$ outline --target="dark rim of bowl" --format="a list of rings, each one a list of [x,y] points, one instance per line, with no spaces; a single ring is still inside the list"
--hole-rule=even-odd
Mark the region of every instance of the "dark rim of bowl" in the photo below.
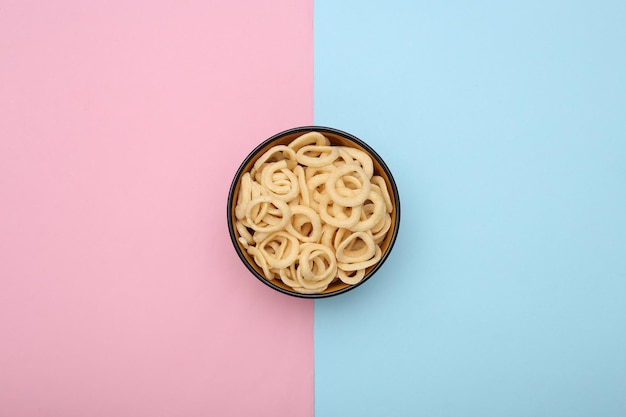
[[[293,128],[278,133],[267,139],[257,146],[244,160],[236,172],[230,188],[227,203],[227,218],[230,237],[238,256],[250,272],[263,283],[271,288],[284,294],[300,298],[315,299],[331,297],[345,293],[358,287],[368,280],[379,270],[390,254],[398,235],[400,223],[400,201],[397,186],[390,169],[376,151],[366,143],[351,134],[334,128],[313,125]],[[323,133],[332,133],[347,138],[365,149],[381,166],[388,177],[393,192],[396,215],[394,227],[388,248],[370,272],[358,283],[333,292],[314,294],[303,294],[293,291],[289,291],[274,284],[257,272],[244,256],[239,245],[233,225],[232,206],[235,189],[245,167],[252,159],[256,157],[258,152],[269,143],[287,135],[300,132],[305,133],[311,131],[317,131]]]

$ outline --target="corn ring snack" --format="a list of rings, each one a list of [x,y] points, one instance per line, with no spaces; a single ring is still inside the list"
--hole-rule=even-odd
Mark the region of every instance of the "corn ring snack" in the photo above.
[[[236,218],[239,220],[243,219],[245,216],[245,210],[248,203],[252,198],[252,185],[250,173],[245,173],[241,179],[241,186],[237,201],[237,205],[235,211]]]
[[[381,221],[375,226],[370,230],[373,234],[373,238],[376,244],[380,244],[386,236],[391,226],[391,217],[387,212]]]
[[[353,263],[365,261],[373,258],[376,252],[375,249],[376,245],[371,235],[364,232],[355,232],[350,234],[347,238],[340,243],[336,249],[336,258],[339,262],[348,263]],[[363,242],[359,245],[353,245],[357,242]]]
[[[333,165],[338,166],[345,164],[353,164],[357,163],[355,161],[348,151],[348,147],[342,146],[337,146],[338,153],[338,157],[333,163]]]
[[[251,197],[254,198],[258,197],[264,194],[264,192],[263,188],[260,183],[256,182],[257,181],[252,181],[251,184]],[[244,214],[245,212],[245,206],[244,208]]]
[[[247,252],[252,255],[254,260],[262,269],[265,276],[268,280],[274,280],[274,275],[270,272],[269,268],[265,259],[259,250],[254,246],[247,246]]]
[[[291,216],[291,209],[285,202],[274,197],[262,195],[251,200],[246,207],[245,216],[249,227],[254,230],[260,232],[270,232],[277,231],[285,227],[289,221]],[[271,215],[266,216],[265,214],[269,209],[270,204],[274,205],[280,212],[280,217],[274,217]],[[275,219],[277,221],[269,220],[271,219]],[[255,214],[254,219],[251,217]]]
[[[379,246],[375,246],[375,255],[371,259],[354,263],[340,262],[337,263],[337,267],[345,271],[355,271],[360,269],[364,269],[368,267],[373,265],[381,259],[382,254],[381,250]]]
[[[328,247],[334,247],[333,244],[334,237],[339,229],[339,228],[336,227],[329,224],[324,223],[322,227],[322,233],[320,239],[320,243],[321,243]]]
[[[286,226],[286,230],[292,235],[302,242],[309,243],[314,243],[319,241],[322,233],[322,222],[317,212],[308,206],[302,205],[296,205],[291,207],[291,211],[292,215],[291,220]],[[310,230],[304,230],[303,226],[310,224]]]
[[[330,146],[330,141],[325,136],[318,132],[313,131],[304,134],[293,140],[288,146],[290,148],[297,152],[301,148],[307,145]]]
[[[351,230],[356,231],[363,231],[370,230],[373,228],[382,220],[385,213],[385,204],[383,198],[377,193],[372,190],[369,194],[368,199],[373,202],[373,211],[368,215],[363,209],[361,212],[363,219],[359,220],[356,224],[351,227]]]
[[[237,219],[236,225],[236,229],[240,235],[239,239],[243,239],[246,243],[246,246],[254,243],[254,240],[252,235],[248,230],[248,229],[242,221],[238,220]]]
[[[310,167],[323,167],[331,164],[336,160],[339,155],[339,153],[336,147],[329,146],[307,145],[299,149],[296,153],[296,159],[301,164]]]
[[[309,196],[309,204],[314,210],[319,210],[319,204],[321,200],[324,190],[325,184],[328,178],[329,173],[320,173],[310,177],[306,183],[307,188],[307,192]]]
[[[287,268],[281,268],[278,272],[280,280],[285,284],[292,288],[299,288],[300,285],[296,278],[296,266],[294,262]]]
[[[300,243],[296,237],[284,231],[279,231],[271,234],[258,245],[259,250],[269,267],[281,269],[289,267],[298,258]]]
[[[332,201],[329,196],[326,194],[321,197],[319,205],[319,213],[322,220],[333,226],[341,228],[349,228],[358,223],[361,212],[361,206],[350,207],[346,207],[347,211],[349,208],[349,215],[347,215],[342,210],[342,215],[338,215],[334,216],[328,213],[328,208]]]
[[[372,184],[372,188],[379,192],[383,198],[385,202],[387,213],[391,213],[393,209],[393,205],[385,180],[380,176],[373,176],[371,179]]]
[[[319,290],[323,291],[336,276],[337,266],[337,262],[333,252],[331,249],[323,245],[315,243],[307,243],[302,245],[302,250],[298,259],[299,263],[299,267],[296,271],[296,277],[299,283],[303,288],[311,290]]]
[[[271,161],[272,159],[281,160],[285,160],[289,161],[288,165],[291,170],[297,165],[296,155],[293,149],[287,146],[283,145],[278,145],[273,147],[263,154],[255,163],[251,171],[251,174],[254,178],[256,171],[260,171],[261,166],[267,162]]]
[[[333,237],[332,243],[332,247],[336,250],[342,242],[350,236],[351,232],[349,229],[342,228],[338,228],[335,233]]]
[[[269,194],[281,200],[288,202],[294,199],[299,194],[299,182],[295,174],[291,170],[287,169],[287,162],[284,160],[267,164],[263,169],[261,173],[261,185],[267,190]]]
[[[295,167],[294,172],[298,180],[298,183],[300,194],[298,201],[295,201],[296,204],[302,204],[309,207],[310,201],[310,197],[308,188],[306,183],[306,179],[304,170],[302,166],[299,165]]]
[[[359,164],[366,174],[367,178],[372,178],[374,172],[373,163],[371,157],[366,153],[356,148],[344,147],[346,153],[352,157]]]
[[[304,167],[305,177],[307,182],[314,177],[321,174],[328,174],[334,170],[336,166],[335,163],[340,163],[337,161],[341,161],[341,159],[337,159],[331,164],[319,167]]]
[[[337,269],[338,278],[345,284],[353,285],[358,284],[363,278],[365,274],[365,268],[354,271],[346,271],[340,268]]]
[[[255,244],[256,245],[257,245],[267,238],[268,235],[269,237],[270,232],[255,232],[252,234],[252,238]]]
[[[364,170],[359,166],[355,164],[346,164],[338,167],[329,174],[325,185],[325,189],[328,193],[329,197],[335,202],[343,206],[352,207],[362,204],[367,198],[371,189],[371,184]],[[357,187],[353,188],[343,187],[338,188],[337,183],[342,178]],[[357,177],[351,175],[356,173]]]

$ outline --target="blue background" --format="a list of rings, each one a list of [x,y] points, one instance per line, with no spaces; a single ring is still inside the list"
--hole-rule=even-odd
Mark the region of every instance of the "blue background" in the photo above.
[[[401,192],[402,212],[401,230],[392,254],[376,276],[364,285],[344,295],[315,302],[315,416],[626,416],[626,28],[626,1],[548,2],[392,2],[315,0],[315,123],[349,131],[372,145],[391,167]]]

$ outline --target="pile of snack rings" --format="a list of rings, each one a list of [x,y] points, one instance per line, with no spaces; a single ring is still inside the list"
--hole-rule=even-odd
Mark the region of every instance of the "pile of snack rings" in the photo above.
[[[373,162],[368,153],[356,148],[332,145],[326,136],[318,132],[307,132],[286,145],[275,145],[258,158],[250,171],[242,175],[235,209],[236,227],[239,242],[262,270],[267,280],[280,280],[296,292],[304,294],[321,294],[332,282],[339,280],[348,285],[357,284],[364,278],[366,269],[381,260],[381,245],[391,227],[391,214],[394,209],[385,180],[374,173]]]

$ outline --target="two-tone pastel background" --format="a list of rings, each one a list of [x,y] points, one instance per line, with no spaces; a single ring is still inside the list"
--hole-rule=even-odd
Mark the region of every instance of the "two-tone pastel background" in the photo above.
[[[618,1],[524,2],[223,1],[33,2],[0,1],[0,416],[561,416],[626,416],[626,46],[626,4]],[[375,277],[351,293],[314,302],[276,294],[252,277],[238,259],[229,240],[225,217],[228,186],[241,160],[258,142],[286,128],[312,124],[332,126],[353,133],[376,149],[393,171],[402,199],[402,227],[391,256]]]

